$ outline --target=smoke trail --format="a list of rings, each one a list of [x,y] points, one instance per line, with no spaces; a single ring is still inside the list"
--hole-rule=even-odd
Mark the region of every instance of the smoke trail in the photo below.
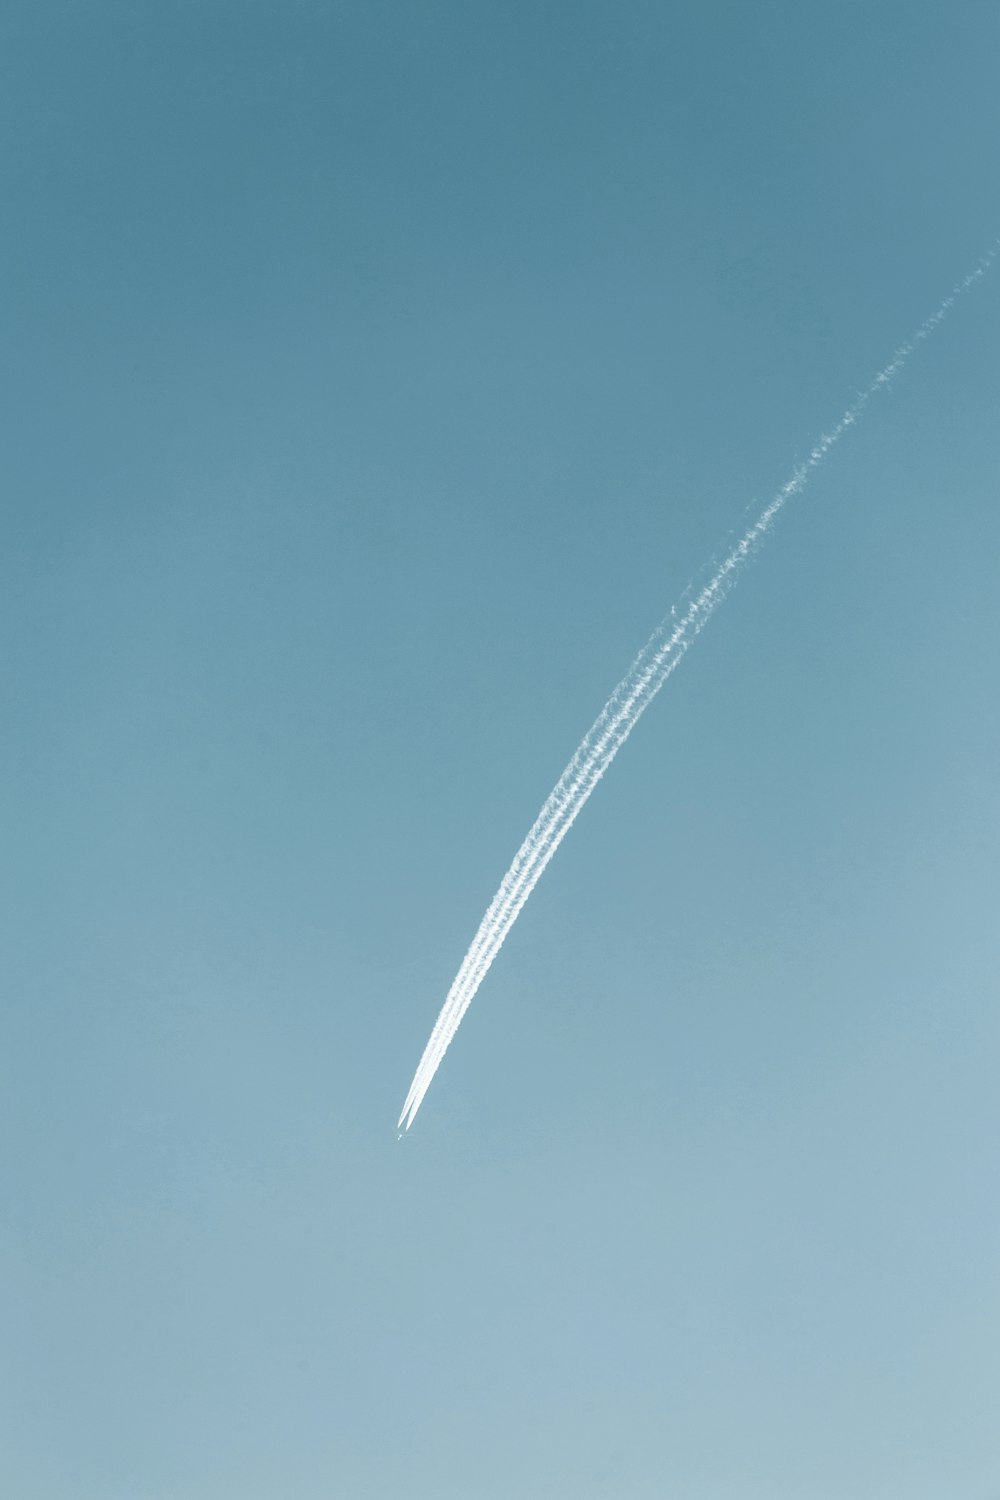
[[[850,426],[854,425],[874,395],[889,384],[915,350],[943,320],[957,299],[982,278],[998,253],[999,241],[970,273],[959,282],[844,413],[834,427],[819,440],[724,559],[712,577],[681,614],[673,612],[654,631],[584,737],[525,838],[486,913],[448,993],[408,1091],[398,1125],[408,1130],[455,1032],[513,924],[570,827],[647,708],[737,580],[744,565],[767,536],[783,507],[804,488],[809,478]]]

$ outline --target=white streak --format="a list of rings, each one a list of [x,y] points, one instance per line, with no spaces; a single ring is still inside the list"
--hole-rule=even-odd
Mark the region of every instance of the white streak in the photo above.
[[[963,278],[864,390],[829,432],[823,435],[724,559],[707,584],[685,608],[675,607],[646,643],[584,737],[525,838],[486,913],[448,993],[416,1071],[398,1123],[409,1130],[438,1067],[466,1011],[516,919],[575,819],[647,708],[737,580],[742,568],[768,534],[783,507],[804,488],[809,478],[850,426],[854,425],[875,393],[888,386],[915,350],[945,317],[957,299],[981,279],[998,253],[999,242],[969,275]]]

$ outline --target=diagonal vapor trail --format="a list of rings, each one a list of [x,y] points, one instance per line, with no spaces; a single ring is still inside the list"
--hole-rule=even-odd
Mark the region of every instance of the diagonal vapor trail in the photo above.
[[[585,735],[542,808],[494,896],[447,995],[410,1086],[397,1127],[409,1130],[441,1061],[467,1009],[518,916],[559,845],[640,718],[736,582],[741,570],[770,532],[782,508],[800,492],[840,438],[857,421],[875,394],[887,387],[919,346],[946,317],[955,302],[982,278],[998,254],[999,240],[972,271],[959,282],[828,431],[822,436],[719,565],[710,579],[684,610],[674,610],[651,635]]]

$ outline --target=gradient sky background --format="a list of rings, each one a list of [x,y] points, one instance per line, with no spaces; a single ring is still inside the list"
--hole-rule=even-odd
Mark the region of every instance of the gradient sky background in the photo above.
[[[394,1121],[440,1002],[502,872],[575,744],[653,625],[1000,232],[1000,7],[993,4],[293,3],[8,4],[0,19],[3,583],[3,996],[0,1493],[24,1500],[868,1500],[1000,1497],[1000,920],[1000,508],[1000,267],[961,304],[815,478],[651,710],[553,863],[477,999],[409,1137],[398,1143]]]

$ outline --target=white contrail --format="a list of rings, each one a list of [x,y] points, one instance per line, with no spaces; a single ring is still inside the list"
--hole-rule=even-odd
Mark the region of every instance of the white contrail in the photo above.
[[[584,737],[525,838],[486,913],[448,993],[407,1094],[398,1126],[409,1129],[458,1025],[527,899],[577,816],[642,715],[736,581],[745,563],[770,531],[781,509],[799,492],[839,439],[857,420],[874,395],[889,384],[915,350],[945,317],[957,299],[981,279],[998,254],[999,241],[970,273],[961,280],[844,413],[834,427],[820,439],[717,568],[713,576],[683,611],[673,611],[654,631]]]

